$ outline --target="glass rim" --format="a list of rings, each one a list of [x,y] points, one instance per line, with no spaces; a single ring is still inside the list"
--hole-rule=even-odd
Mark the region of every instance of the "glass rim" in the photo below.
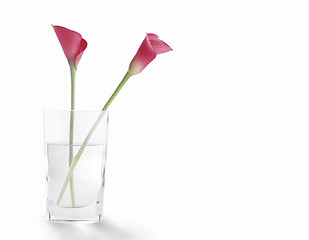
[[[106,110],[94,110],[80,109],[82,110],[77,109],[73,110],[57,109],[44,109],[43,111],[44,113],[49,112],[103,112],[107,113],[110,111]]]

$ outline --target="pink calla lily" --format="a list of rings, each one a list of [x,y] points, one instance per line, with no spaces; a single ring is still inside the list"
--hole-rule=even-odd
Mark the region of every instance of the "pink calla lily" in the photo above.
[[[140,46],[136,54],[132,60],[129,67],[129,73],[131,76],[140,73],[149,63],[155,59],[158,54],[161,54],[167,52],[172,51],[172,48],[167,45],[166,43],[161,40],[160,40],[158,36],[154,34],[147,34],[144,40]]]
[[[64,27],[58,26],[53,26],[54,29],[66,57],[68,61],[70,66],[74,66],[75,68],[76,69],[84,51],[87,47],[87,43],[78,32],[73,31]]]

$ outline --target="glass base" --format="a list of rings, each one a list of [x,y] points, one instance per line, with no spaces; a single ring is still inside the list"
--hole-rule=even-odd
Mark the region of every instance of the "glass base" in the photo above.
[[[49,203],[47,201],[47,219],[49,222],[70,223],[96,223],[102,221],[102,203],[98,202],[95,202],[87,206],[81,207],[59,207],[58,205]]]

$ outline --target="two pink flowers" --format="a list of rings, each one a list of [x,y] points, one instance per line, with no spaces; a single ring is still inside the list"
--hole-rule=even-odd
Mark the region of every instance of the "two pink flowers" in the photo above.
[[[75,200],[73,174],[74,169],[79,159],[85,148],[86,147],[81,147],[75,157],[73,155],[73,145],[74,121],[75,99],[75,78],[78,65],[84,52],[87,47],[87,43],[85,39],[82,38],[81,34],[60,26],[53,26],[54,29],[69,64],[71,73],[71,110],[70,115],[69,154],[69,164],[70,168],[57,200],[58,205],[59,204],[66,188],[70,181],[71,198],[73,208],[75,205]],[[155,34],[146,34],[146,36],[139,48],[136,54],[129,65],[129,69],[116,89],[102,109],[102,113],[107,110],[114,99],[130,77],[141,72],[147,65],[155,59],[157,55],[173,50]],[[95,123],[94,125],[83,142],[82,146],[86,146],[97,125]],[[98,121],[101,120],[99,116]]]
[[[140,73],[149,63],[155,59],[158,54],[161,54],[172,50],[166,43],[160,40],[158,36],[154,34],[147,34],[144,40],[140,46],[136,54],[130,63],[128,72],[131,76]],[[78,65],[83,53],[87,47],[87,43],[78,32],[76,32],[60,26],[53,26],[53,27],[61,45],[65,55],[70,65],[74,65],[76,70]]]

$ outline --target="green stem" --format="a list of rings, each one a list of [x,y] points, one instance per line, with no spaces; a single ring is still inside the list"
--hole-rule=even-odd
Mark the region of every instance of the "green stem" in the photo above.
[[[73,141],[74,123],[74,119],[75,99],[75,82],[76,70],[74,66],[75,65],[70,65],[71,79],[71,103],[70,122],[70,128],[69,147],[69,166],[71,166],[73,159]],[[73,174],[70,178],[70,187],[71,197],[72,207],[75,207],[75,196],[74,183]]]
[[[102,111],[106,111],[107,110],[109,106],[117,95],[121,89],[125,84],[130,77],[129,71],[128,71],[116,89],[105,105],[102,109]]]
[[[69,181],[73,175],[73,172],[77,163],[86,147],[91,137],[98,126],[105,113],[109,106],[122,88],[130,77],[130,75],[128,71],[112,95],[102,109],[102,111],[96,121],[87,135],[85,139],[75,157],[74,160],[70,166],[70,167],[65,180],[63,184],[62,188],[58,196],[57,203],[58,204],[59,204],[62,198]]]

